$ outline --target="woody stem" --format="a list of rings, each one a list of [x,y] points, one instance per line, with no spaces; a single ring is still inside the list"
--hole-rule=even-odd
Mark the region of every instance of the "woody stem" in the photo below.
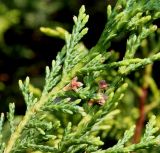
[[[148,92],[147,88],[142,88],[142,94],[139,98],[139,114],[140,114],[136,124],[135,135],[134,133],[133,143],[138,143],[140,140],[141,135],[144,124],[145,116],[145,112],[144,107],[145,109],[144,105],[145,107],[145,103],[147,96]]]

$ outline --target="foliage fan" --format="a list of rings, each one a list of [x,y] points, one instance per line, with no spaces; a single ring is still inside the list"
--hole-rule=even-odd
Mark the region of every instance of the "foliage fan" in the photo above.
[[[100,153],[131,152],[156,146],[159,146],[159,136],[156,135],[158,128],[155,121],[156,117],[152,116],[146,127],[144,134],[139,142],[135,144],[131,143],[131,139],[134,134],[135,125],[125,132],[123,137],[116,144],[111,147],[104,149],[105,144],[100,134],[101,131],[105,131],[107,127],[106,120],[112,120],[117,113],[116,109],[117,105],[121,102],[128,88],[128,74],[156,61],[160,59],[160,55],[159,50],[149,53],[147,57],[141,58],[136,57],[136,51],[140,48],[142,41],[157,31],[157,26],[151,23],[160,17],[160,0],[119,0],[113,10],[110,4],[107,8],[107,14],[108,20],[97,44],[89,50],[80,41],[82,37],[86,34],[88,30],[85,26],[89,18],[85,11],[84,5],[80,8],[78,17],[73,16],[74,24],[71,34],[62,28],[53,29],[41,27],[41,31],[47,35],[52,36],[57,36],[65,40],[65,44],[62,49],[57,55],[56,60],[52,60],[52,68],[46,67],[46,75],[44,88],[40,97],[36,97],[34,93],[30,89],[31,86],[29,76],[23,83],[20,79],[19,85],[25,100],[27,107],[26,113],[21,122],[16,126],[14,122],[14,104],[9,105],[8,121],[10,125],[11,133],[7,143],[3,138],[3,130],[4,114],[1,114],[0,123],[0,153],[32,152],[37,151],[41,152],[66,153]],[[122,36],[126,31],[129,35],[126,45],[126,51],[123,59],[119,60],[115,51],[109,51],[111,42],[118,37]],[[113,128],[109,121],[108,127]]]

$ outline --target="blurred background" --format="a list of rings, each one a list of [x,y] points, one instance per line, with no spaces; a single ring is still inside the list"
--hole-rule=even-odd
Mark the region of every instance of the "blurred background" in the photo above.
[[[20,79],[24,80],[27,75],[31,78],[31,83],[36,87],[42,89],[44,83],[45,67],[46,65],[50,65],[51,62],[55,57],[57,53],[62,47],[64,43],[62,40],[55,38],[48,37],[43,34],[39,30],[41,26],[46,27],[55,28],[56,26],[60,26],[66,29],[71,32],[73,24],[73,20],[72,19],[73,15],[77,15],[78,11],[83,3],[86,7],[86,11],[90,16],[89,23],[86,25],[89,27],[89,31],[83,40],[83,41],[88,48],[90,48],[95,45],[104,27],[106,20],[106,12],[107,0],[22,0],[1,0],[0,3],[0,112],[6,112],[8,109],[8,104],[11,102],[15,102],[16,106],[16,113],[20,115],[25,113],[25,105],[21,94],[18,85],[18,80]],[[114,4],[114,1],[111,2]]]

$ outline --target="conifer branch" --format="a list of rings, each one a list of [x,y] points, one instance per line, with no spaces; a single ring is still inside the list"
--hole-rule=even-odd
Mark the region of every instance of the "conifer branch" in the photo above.
[[[128,74],[156,61],[160,59],[160,53],[156,52],[144,58],[140,58],[136,57],[136,53],[142,42],[145,39],[157,30],[157,26],[151,24],[154,20],[160,17],[159,12],[159,1],[153,0],[149,1],[145,0],[140,1],[134,0],[118,0],[114,9],[109,5],[107,9],[108,22],[106,24],[101,36],[96,45],[89,50],[80,42],[81,38],[86,34],[88,30],[85,26],[88,21],[89,17],[85,12],[85,7],[83,6],[80,8],[78,17],[73,16],[74,25],[71,33],[61,28],[52,29],[42,27],[41,31],[50,36],[55,36],[65,40],[65,44],[62,49],[57,55],[55,60],[53,60],[51,68],[46,67],[46,71],[45,84],[41,96],[36,98],[30,90],[30,80],[28,76],[24,82],[19,81],[19,86],[22,92],[27,108],[26,113],[21,122],[15,128],[14,121],[14,104],[9,105],[8,119],[11,129],[11,135],[6,145],[2,140],[2,128],[4,117],[2,113],[0,123],[0,152],[9,153],[32,151],[53,152],[57,153],[68,152],[74,153],[79,152],[108,153],[117,152],[130,152],[145,148],[152,146],[158,146],[159,136],[156,136],[157,129],[155,116],[153,116],[146,126],[146,130],[139,143],[127,145],[134,134],[134,124],[130,129],[125,132],[123,137],[114,146],[104,150],[99,149],[105,144],[99,135],[102,121],[106,119],[107,115],[111,115],[122,100],[128,88],[128,84],[126,80]],[[125,55],[121,61],[116,58],[116,52],[108,52],[112,40],[126,31],[131,33],[127,41]],[[74,123],[74,118],[78,119]],[[95,129],[98,134],[94,134]]]

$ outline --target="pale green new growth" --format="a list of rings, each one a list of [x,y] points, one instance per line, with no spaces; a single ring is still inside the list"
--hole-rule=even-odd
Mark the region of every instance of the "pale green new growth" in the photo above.
[[[10,125],[11,133],[13,133],[15,129],[14,121],[14,117],[15,107],[14,103],[10,103],[9,106],[9,112],[7,113],[7,117]]]
[[[83,5],[79,11],[79,14],[78,19],[75,15],[73,18],[75,25],[73,27],[72,34],[66,33],[65,37],[66,45],[65,47],[66,51],[66,56],[64,61],[63,74],[62,78],[65,78],[67,74],[71,69],[72,68],[85,56],[87,52],[77,52],[79,51],[76,47],[78,46],[76,46],[83,36],[88,32],[88,28],[84,28],[84,27],[88,20],[89,16],[85,14],[85,9]]]
[[[3,152],[5,146],[5,143],[3,141],[2,129],[4,120],[4,114],[2,112],[0,119],[0,153],[4,153]]]
[[[19,86],[21,90],[24,97],[25,103],[26,101],[27,109],[28,109],[37,102],[38,99],[34,97],[32,92],[30,92],[29,85],[30,85],[30,81],[29,77],[27,77],[24,83],[24,85],[20,79],[19,82]]]
[[[111,147],[104,149],[105,144],[110,142],[104,141],[105,137],[109,135],[108,130],[111,129],[114,131],[115,118],[121,115],[121,111],[115,107],[122,102],[130,83],[129,79],[127,82],[127,75],[160,59],[159,47],[148,55],[140,58],[136,55],[137,51],[142,45],[142,41],[150,36],[157,31],[157,26],[152,24],[154,20],[160,18],[160,0],[154,0],[148,1],[146,0],[118,0],[114,9],[108,4],[107,11],[108,20],[97,44],[89,50],[80,42],[82,38],[89,30],[85,26],[88,21],[89,17],[85,12],[85,7],[83,6],[80,8],[78,17],[73,16],[74,25],[71,33],[61,28],[52,29],[42,27],[40,30],[45,34],[49,36],[55,36],[65,40],[65,44],[52,62],[51,67],[46,66],[46,72],[44,88],[40,97],[36,97],[30,90],[30,80],[28,76],[24,82],[19,81],[19,86],[22,92],[27,108],[26,113],[21,122],[15,128],[14,117],[14,104],[9,105],[8,119],[11,130],[11,136],[6,144],[3,140],[3,128],[4,114],[1,114],[0,125],[0,153],[9,153],[28,152],[32,153],[38,151],[41,153],[103,153],[126,153],[148,148],[150,147],[159,146],[159,136],[155,136],[159,128],[156,125],[156,119],[154,115],[149,121],[139,143],[133,144],[131,140],[134,134],[135,125],[125,132],[123,137],[119,139],[117,143]],[[109,49],[112,41],[117,37],[121,37],[127,31],[129,35],[126,44],[126,51],[123,58],[119,60],[116,52]],[[157,91],[156,85],[152,82],[152,89]]]
[[[68,32],[64,29],[60,27],[57,27],[55,30],[50,28],[41,27],[40,29],[41,31],[42,32],[49,36],[56,37],[58,37],[62,39],[65,39],[65,33],[66,33]]]

